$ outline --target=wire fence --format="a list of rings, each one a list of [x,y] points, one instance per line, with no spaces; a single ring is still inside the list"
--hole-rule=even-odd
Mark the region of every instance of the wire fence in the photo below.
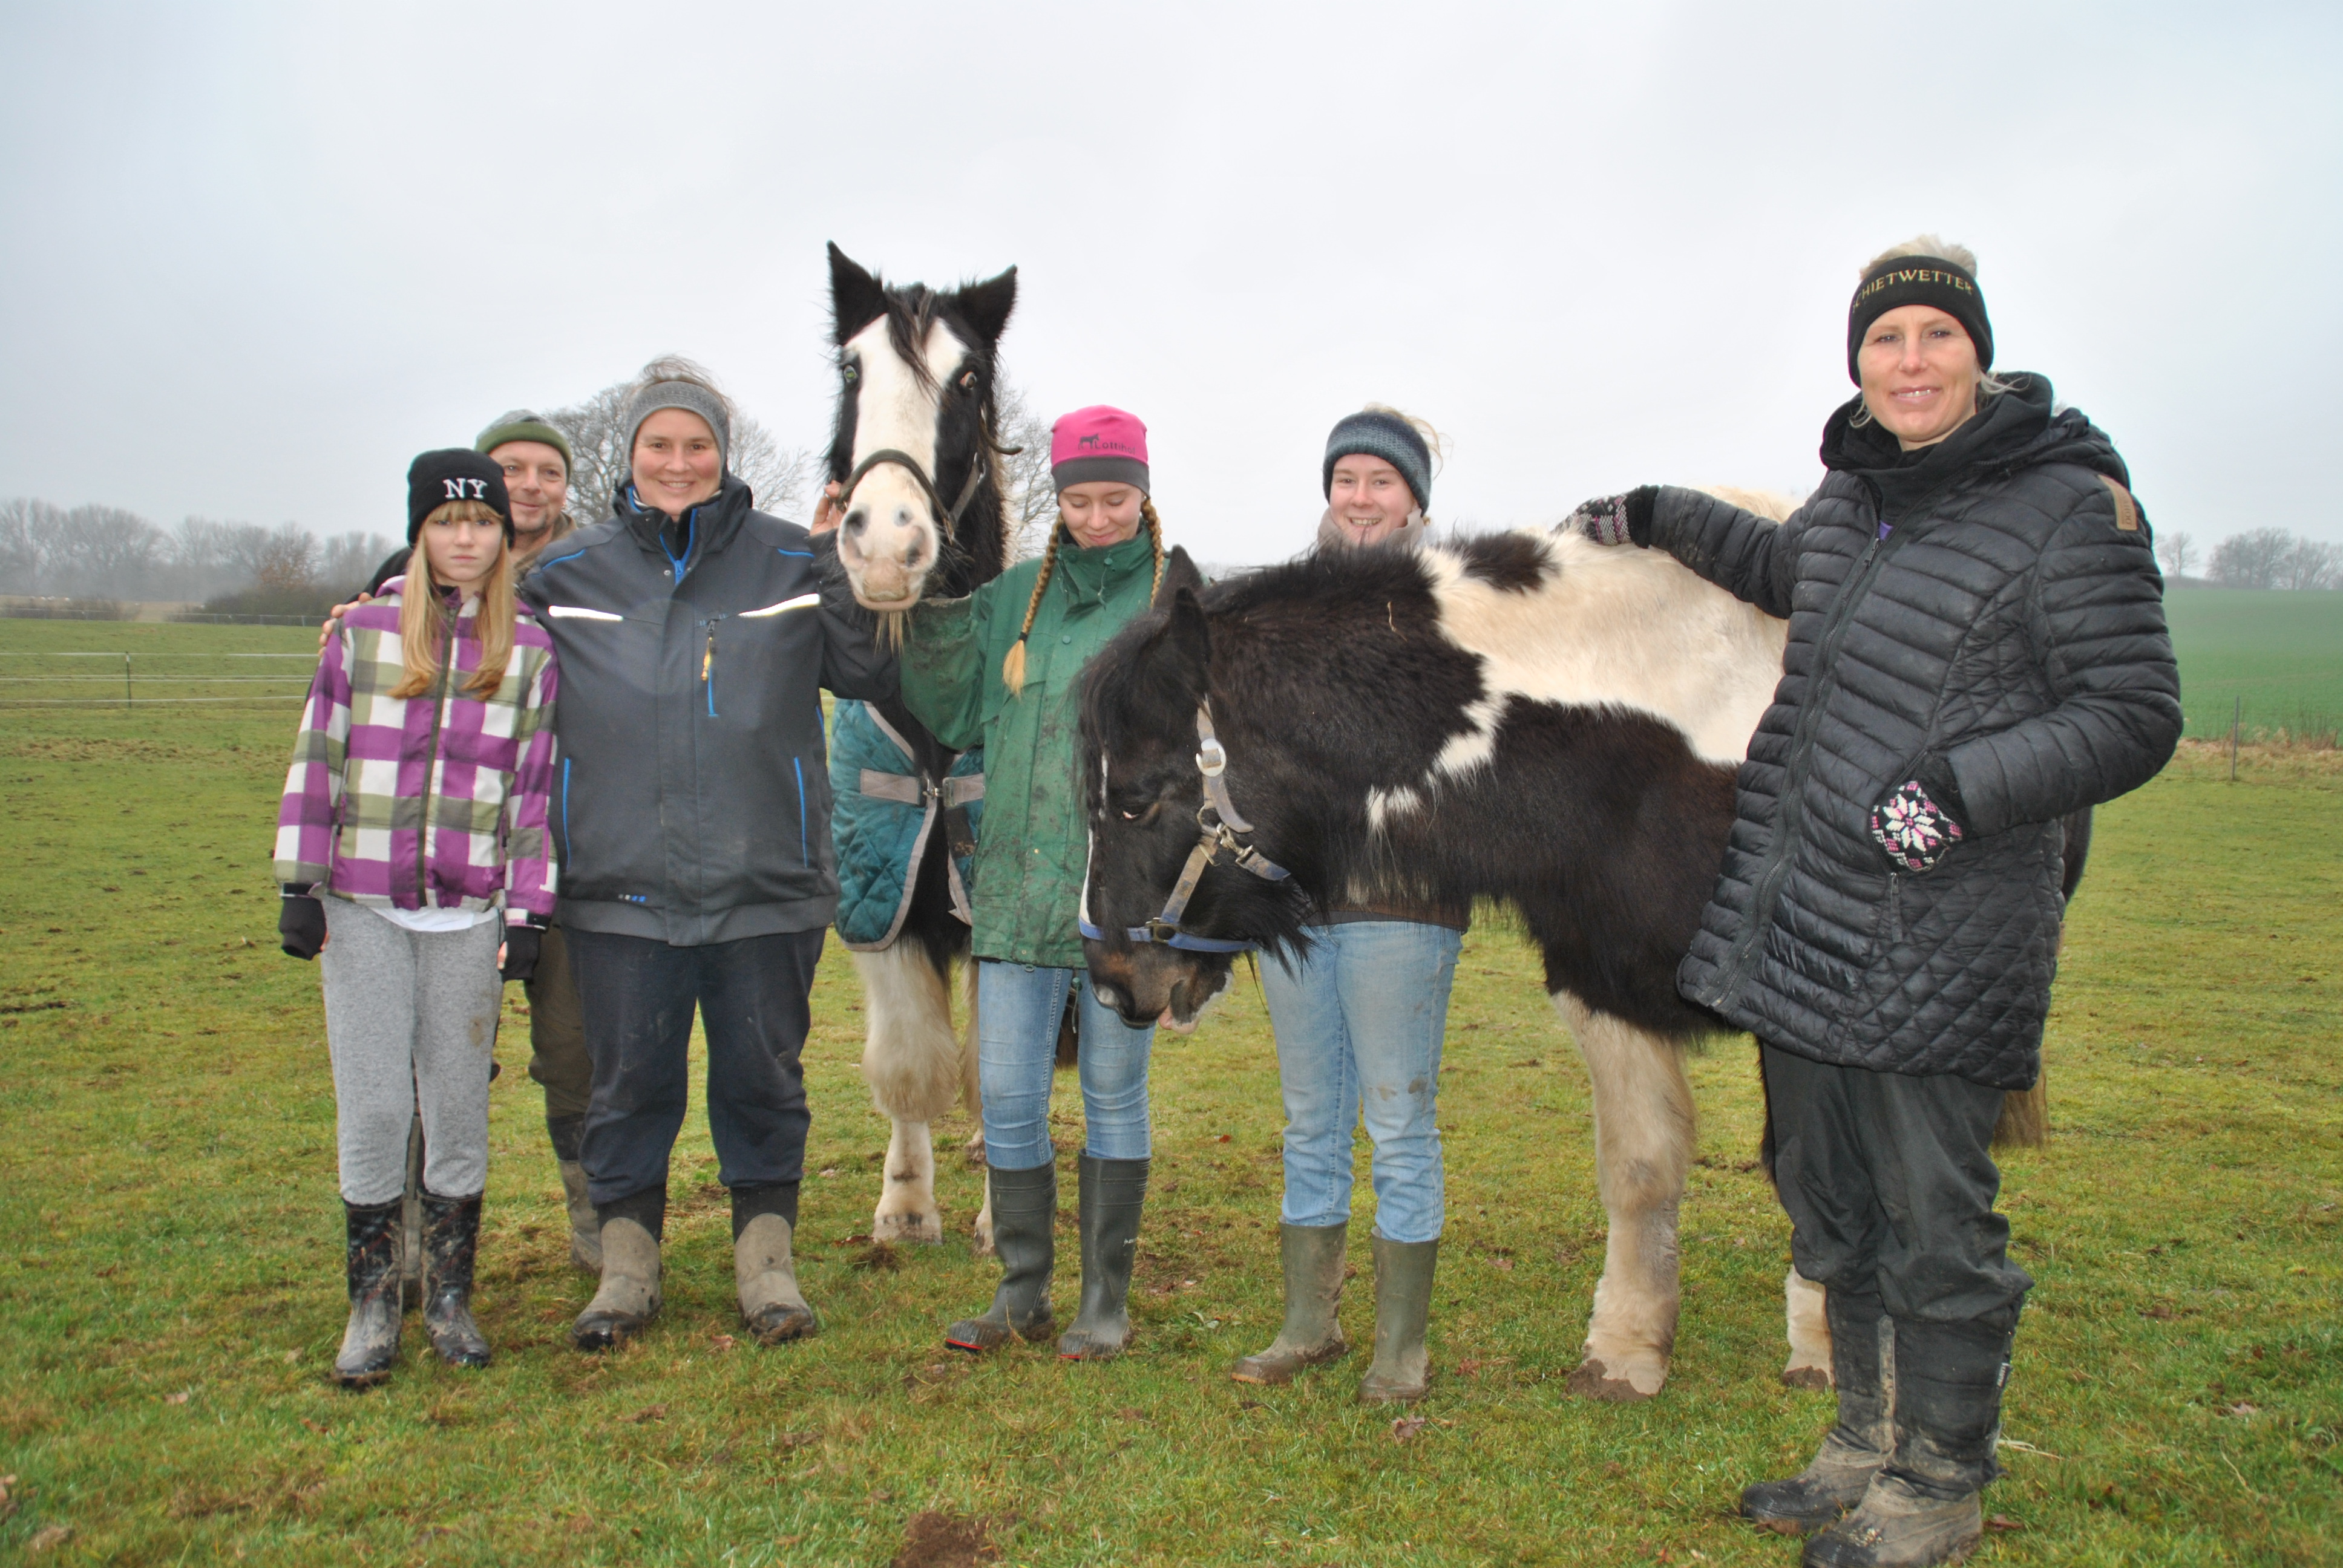
[[[300,702],[306,696],[318,658],[315,652],[144,652],[102,650],[0,651],[0,708],[158,708],[200,706],[269,706]]]

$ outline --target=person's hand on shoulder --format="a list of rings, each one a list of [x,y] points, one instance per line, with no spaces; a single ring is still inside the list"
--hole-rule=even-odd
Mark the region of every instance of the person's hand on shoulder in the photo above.
[[[360,605],[371,602],[374,596],[362,592],[351,600],[333,607],[327,613],[327,618],[321,626],[318,648],[321,653],[339,628],[342,618],[349,611]]]
[[[1657,487],[1644,486],[1623,494],[1591,498],[1582,504],[1566,518],[1555,531],[1577,531],[1598,544],[1649,546]]]

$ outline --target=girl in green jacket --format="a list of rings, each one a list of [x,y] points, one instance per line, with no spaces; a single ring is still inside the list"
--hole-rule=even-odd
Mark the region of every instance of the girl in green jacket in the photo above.
[[[995,1241],[1004,1274],[990,1312],[950,1326],[948,1343],[970,1352],[992,1351],[1015,1334],[1040,1342],[1055,1329],[1050,1296],[1057,1181],[1048,1120],[1057,1038],[1070,993],[1079,998],[1080,1070],[1087,1132],[1080,1164],[1081,1310],[1058,1349],[1069,1360],[1119,1355],[1131,1337],[1126,1305],[1151,1157],[1146,1076],[1153,1028],[1131,1029],[1091,994],[1077,922],[1088,848],[1076,772],[1081,672],[1090,657],[1150,605],[1164,566],[1161,525],[1151,501],[1144,425],[1122,410],[1095,406],[1061,417],[1052,427],[1052,470],[1061,513],[1046,550],[960,599],[922,603],[912,612],[901,657],[902,699],[947,748],[984,747],[988,786],[972,892],[980,1076]]]

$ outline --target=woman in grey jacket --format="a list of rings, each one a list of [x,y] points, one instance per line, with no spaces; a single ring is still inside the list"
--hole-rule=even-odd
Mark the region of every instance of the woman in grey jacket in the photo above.
[[[1779,526],[1691,490],[1650,487],[1582,506],[1574,521],[1599,539],[1654,547],[1790,626],[1784,676],[1739,777],[1739,813],[1717,888],[1678,978],[1683,993],[1758,1036],[1797,1270],[1826,1287],[1840,1418],[1805,1472],[1743,1493],[1744,1515],[1785,1533],[1815,1531],[1805,1561],[1823,1564],[1936,1563],[1961,1556],[1979,1535],[2014,1330],[2030,1278],[2008,1260],[1989,1141],[2003,1092],[2035,1081],[2062,915],[2062,816],[2132,790],[2164,766],[2181,731],[2177,678],[2149,535],[2113,445],[2036,375],[1993,378],[1991,329],[1968,251],[1924,236],[1867,265],[1849,311],[1848,370],[1861,390],[1825,426],[1824,485]]]
[[[816,1322],[795,1281],[791,1245],[809,1117],[799,1060],[813,973],[838,900],[819,688],[875,702],[895,694],[896,670],[836,567],[833,540],[755,509],[749,487],[727,469],[730,407],[694,367],[665,360],[650,367],[626,409],[632,469],[609,520],[582,529],[542,558],[519,591],[553,638],[567,678],[555,724],[560,749],[551,825],[564,875],[560,916],[581,1000],[594,1079],[579,1150],[603,1242],[600,1288],[572,1330],[580,1349],[605,1349],[636,1333],[658,1311],[669,1156],[687,1108],[687,1053],[695,1009],[706,1028],[709,1125],[731,1202],[739,1302],[749,1332],[767,1344],[811,1334]]]

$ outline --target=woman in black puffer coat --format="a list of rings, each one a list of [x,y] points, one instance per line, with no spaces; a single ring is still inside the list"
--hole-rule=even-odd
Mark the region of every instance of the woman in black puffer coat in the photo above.
[[[1993,378],[1990,327],[1966,250],[1924,236],[1867,266],[1849,314],[1848,371],[1863,391],[1827,421],[1822,454],[1828,477],[1801,510],[1778,525],[1690,489],[1650,488],[1588,503],[1574,519],[1595,538],[1664,548],[1704,577],[1791,625],[1782,680],[1739,777],[1739,810],[1717,887],[1678,978],[1684,994],[1759,1037],[1777,1150],[1775,1174],[1800,1273],[1826,1286],[1840,1419],[1805,1473],[1743,1493],[1744,1514],[1785,1533],[1833,1526],[1807,1544],[1808,1563],[1933,1563],[1962,1554],[1979,1533],[2012,1338],[2029,1277],[2008,1260],[1989,1141],[2003,1093],[2035,1082],[2062,916],[2062,817],[2137,788],[2167,762],[2181,730],[2177,682],[2149,534],[2112,443],[2036,375]]]

